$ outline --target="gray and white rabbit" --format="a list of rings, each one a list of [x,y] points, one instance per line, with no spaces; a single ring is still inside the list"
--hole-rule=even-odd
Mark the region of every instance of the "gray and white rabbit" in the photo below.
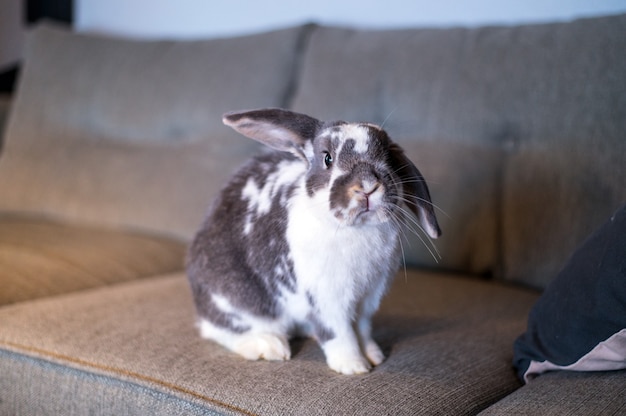
[[[187,263],[188,276],[197,309],[201,336],[212,340],[250,360],[288,360],[292,356],[288,340],[294,336],[310,336],[317,340],[331,369],[344,374],[365,373],[385,359],[383,352],[372,338],[371,320],[392,278],[401,265],[401,224],[408,221],[409,209],[414,213],[421,228],[433,239],[441,235],[426,183],[416,167],[379,126],[364,123],[322,122],[309,116],[281,109],[261,109],[224,114],[223,123],[276,150],[253,158],[238,172],[221,192],[190,246]]]

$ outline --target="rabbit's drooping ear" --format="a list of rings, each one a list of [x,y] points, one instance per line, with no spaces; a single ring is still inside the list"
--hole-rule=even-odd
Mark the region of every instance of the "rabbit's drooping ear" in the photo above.
[[[224,113],[223,123],[233,128],[241,134],[258,141],[272,148],[282,151],[290,152],[303,159],[307,160],[303,152],[303,148],[306,142],[313,139],[322,125],[320,121],[307,115],[282,109],[271,108],[237,112]]]
[[[406,203],[418,218],[420,224],[426,233],[433,239],[437,238],[442,234],[438,224],[428,188],[425,179],[417,168],[406,156],[402,148],[393,142],[390,146],[390,155],[398,175],[400,176],[404,191]]]

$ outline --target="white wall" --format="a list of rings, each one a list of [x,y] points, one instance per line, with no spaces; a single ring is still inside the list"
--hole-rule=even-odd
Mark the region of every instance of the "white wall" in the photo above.
[[[420,25],[437,26],[496,24],[511,24],[523,22],[540,22],[556,20],[568,20],[578,17],[612,14],[626,11],[626,0],[397,0],[163,0],[75,0],[75,27],[80,30],[153,38],[171,37],[186,38],[224,36],[247,33],[311,21],[330,24],[347,24],[359,26],[382,28]]]

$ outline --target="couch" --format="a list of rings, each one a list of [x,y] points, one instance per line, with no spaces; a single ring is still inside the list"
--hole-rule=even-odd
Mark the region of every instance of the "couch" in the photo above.
[[[531,311],[585,240],[626,203],[626,14],[564,22],[500,27],[375,30],[309,24],[232,38],[179,41],[143,41],[77,33],[49,21],[29,32],[18,87],[8,109],[0,159],[0,415],[131,415],[436,414],[449,415],[626,414],[626,371],[549,371],[525,382],[513,366],[515,341],[526,331]],[[316,342],[305,339],[292,340],[293,358],[284,362],[247,361],[198,336],[195,313],[184,270],[185,251],[210,202],[234,170],[261,147],[221,124],[224,111],[281,106],[328,120],[366,121],[381,124],[402,147],[428,180],[443,234],[433,248],[408,231],[404,240],[405,262],[374,319],[374,336],[388,358],[368,375],[344,376],[330,371]]]

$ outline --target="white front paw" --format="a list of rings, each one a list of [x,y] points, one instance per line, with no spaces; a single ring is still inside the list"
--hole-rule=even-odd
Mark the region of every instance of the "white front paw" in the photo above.
[[[370,341],[365,348],[365,353],[369,361],[373,366],[377,366],[384,361],[385,357],[379,346],[373,341]]]
[[[341,374],[349,375],[356,374],[363,374],[368,373],[371,369],[370,363],[363,357],[359,355],[349,355],[347,356],[336,356],[328,357],[327,360],[328,366],[333,370]]]
[[[291,356],[291,352],[287,338],[281,335],[265,333],[250,335],[244,335],[233,350],[248,360],[257,360],[261,359],[273,361],[280,361],[289,360]]]

